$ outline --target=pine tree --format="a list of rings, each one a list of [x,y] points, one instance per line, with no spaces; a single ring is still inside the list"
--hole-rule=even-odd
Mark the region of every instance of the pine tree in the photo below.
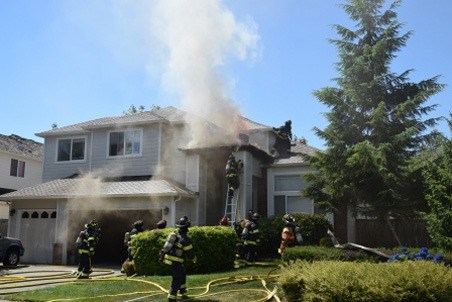
[[[426,186],[426,196],[430,210],[428,217],[428,231],[434,243],[439,247],[445,250],[452,251],[452,138],[448,139],[442,135],[439,148],[436,148],[435,153],[425,161],[427,164],[424,170],[424,174]],[[448,122],[451,134],[452,132],[452,113]]]
[[[423,196],[412,196],[412,188],[420,183],[410,167],[410,160],[416,155],[429,127],[435,125],[437,118],[424,118],[437,106],[424,104],[429,98],[443,89],[444,85],[438,83],[438,76],[417,83],[411,82],[408,78],[412,70],[397,74],[390,71],[390,66],[398,51],[404,46],[411,35],[411,31],[401,34],[402,24],[398,22],[396,10],[402,1],[394,1],[385,9],[385,0],[348,0],[346,4],[340,5],[356,24],[354,30],[338,25],[334,26],[340,38],[329,41],[337,47],[339,60],[336,65],[339,77],[334,80],[338,87],[324,87],[314,93],[317,99],[330,109],[325,115],[329,123],[324,130],[315,127],[316,135],[325,140],[326,150],[318,153],[310,159],[312,165],[319,172],[307,174],[304,178],[311,184],[302,192],[305,196],[313,199],[316,204],[336,211],[348,208],[368,216],[382,219],[413,215],[424,200]]]

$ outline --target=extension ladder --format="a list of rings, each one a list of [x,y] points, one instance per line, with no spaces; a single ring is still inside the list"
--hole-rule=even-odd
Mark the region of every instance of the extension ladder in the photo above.
[[[237,220],[237,216],[239,204],[238,199],[239,201],[239,197],[240,189],[238,188],[234,193],[233,199],[229,199],[229,198],[227,193],[226,200],[225,212],[224,216],[227,220],[227,222],[233,229]],[[229,184],[228,187],[228,191],[226,192],[229,192]]]

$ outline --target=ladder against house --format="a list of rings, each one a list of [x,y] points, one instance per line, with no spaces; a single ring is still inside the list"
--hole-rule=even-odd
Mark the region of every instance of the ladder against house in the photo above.
[[[233,229],[237,220],[238,212],[239,201],[238,203],[240,192],[238,188],[234,193],[234,195],[232,199],[228,199],[228,193],[226,197],[226,202],[224,218],[222,219],[226,219],[227,226],[228,225],[230,225]],[[229,184],[228,187],[228,191],[226,192],[229,192]]]

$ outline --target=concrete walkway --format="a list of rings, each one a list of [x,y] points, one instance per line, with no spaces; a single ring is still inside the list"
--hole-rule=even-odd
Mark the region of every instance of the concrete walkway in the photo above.
[[[0,302],[8,300],[2,300],[5,294],[15,293],[59,285],[66,283],[73,282],[75,279],[73,272],[77,270],[77,266],[61,265],[47,265],[33,264],[27,265],[22,264],[13,268],[0,266]],[[89,276],[92,278],[98,278],[118,276],[125,276],[120,273],[120,267],[101,266],[99,267],[93,267],[93,273]]]

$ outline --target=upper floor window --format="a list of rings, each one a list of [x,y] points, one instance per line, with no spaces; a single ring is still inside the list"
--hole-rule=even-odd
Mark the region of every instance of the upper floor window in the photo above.
[[[10,174],[10,176],[17,177],[21,177],[23,178],[25,174],[25,163],[26,162],[15,159],[11,159]]]
[[[57,161],[68,161],[85,160],[85,138],[70,138],[66,139],[58,139]]]
[[[109,150],[108,156],[126,156],[137,155],[141,154],[141,150],[142,130],[126,130],[124,131],[115,131],[109,133]]]

